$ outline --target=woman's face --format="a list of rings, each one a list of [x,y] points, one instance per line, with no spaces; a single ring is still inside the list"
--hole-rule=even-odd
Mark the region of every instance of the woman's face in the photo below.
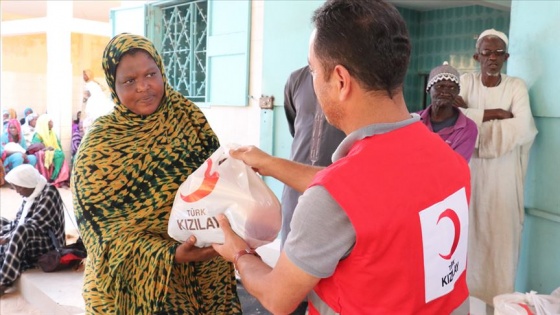
[[[160,104],[164,94],[164,85],[161,73],[155,62],[149,54],[143,51],[139,51],[134,54],[125,54],[121,59],[117,67],[115,78],[115,90],[121,103],[131,111],[138,115],[149,115],[155,112]]]
[[[53,126],[53,122],[51,119],[48,124],[49,131],[50,130],[52,130]]]
[[[29,188],[20,186],[13,184],[12,185],[13,187],[16,191],[19,194],[23,197],[30,197],[34,190],[34,188]]]
[[[8,132],[9,130],[9,132],[12,136],[13,137],[17,137],[19,135],[18,132],[18,131],[15,125],[9,125]]]

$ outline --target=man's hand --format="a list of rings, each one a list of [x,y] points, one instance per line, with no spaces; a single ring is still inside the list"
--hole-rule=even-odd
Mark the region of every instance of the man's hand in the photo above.
[[[262,176],[270,176],[271,174],[270,166],[274,159],[274,157],[266,153],[258,148],[254,146],[243,146],[236,149],[233,149],[229,151],[230,156],[234,158],[242,160],[246,164],[251,167]]]
[[[454,100],[453,105],[454,106],[460,108],[468,108],[467,104],[466,103],[460,95],[457,95]]]
[[[484,111],[483,122],[493,120],[500,120],[512,118],[514,117],[512,113],[508,111],[501,109],[488,109]]]
[[[216,251],[211,247],[198,248],[194,245],[196,242],[196,238],[193,234],[189,239],[177,247],[175,255],[175,262],[180,263],[201,261],[205,261],[217,256]]]
[[[235,255],[240,251],[249,248],[246,242],[233,231],[227,218],[222,214],[220,214],[216,217],[221,228],[224,233],[225,239],[224,244],[211,244],[215,251],[225,259],[229,261],[233,261]]]

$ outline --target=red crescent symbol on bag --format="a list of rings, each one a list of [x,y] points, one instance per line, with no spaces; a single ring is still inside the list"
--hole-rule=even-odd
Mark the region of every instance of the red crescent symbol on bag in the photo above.
[[[194,202],[199,200],[209,195],[213,190],[216,185],[219,178],[219,173],[215,172],[211,174],[212,163],[213,163],[211,159],[209,159],[205,162],[207,162],[208,166],[204,174],[204,179],[199,188],[193,192],[187,195],[180,194],[181,199],[187,202]]]
[[[450,219],[452,221],[454,228],[454,233],[455,231],[453,242],[451,248],[451,249],[448,255],[442,255],[441,253],[438,255],[444,259],[449,260],[453,255],[457,247],[459,241],[460,233],[460,222],[459,218],[456,213],[456,212],[451,209],[446,209],[445,211],[441,213],[436,224],[438,224],[441,219],[446,217]]]

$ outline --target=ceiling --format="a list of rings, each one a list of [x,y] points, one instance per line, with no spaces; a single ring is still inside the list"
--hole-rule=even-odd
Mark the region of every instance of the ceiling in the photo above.
[[[511,7],[511,0],[481,0],[477,1],[471,0],[387,0],[398,6],[411,9],[423,11],[463,6],[480,5],[502,10],[509,11]],[[47,5],[47,1],[43,0],[28,1],[20,0],[2,0],[0,3],[0,9],[3,21],[8,20],[46,16]],[[121,1],[99,1],[75,0],[73,3],[73,17],[78,18],[103,22],[108,22],[110,9],[121,6]],[[122,5],[129,5],[135,2],[146,2],[144,1],[123,1]]]
[[[9,20],[28,18],[45,17],[47,9],[47,0],[37,1],[7,0],[2,0],[0,3],[0,10],[2,13],[2,21]],[[121,1],[91,1],[81,0],[79,1],[73,1],[73,16],[76,18],[105,22],[109,22],[109,15],[110,9],[121,6]]]
[[[469,0],[386,0],[391,3],[397,6],[421,11],[427,11],[437,9],[443,9],[455,7],[478,5],[484,6],[506,11],[510,11],[511,7],[511,0],[481,0],[477,1]]]

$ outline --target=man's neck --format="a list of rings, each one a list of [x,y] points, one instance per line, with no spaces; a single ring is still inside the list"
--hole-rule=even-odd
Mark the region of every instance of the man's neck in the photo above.
[[[489,87],[495,87],[499,85],[501,83],[502,77],[500,73],[492,74],[494,73],[481,73],[481,81],[484,86]]]
[[[359,98],[350,102],[351,107],[348,113],[348,118],[341,129],[347,134],[371,124],[388,123],[392,123],[401,121],[411,118],[410,114],[406,106],[402,92],[398,92],[391,97],[384,91],[377,91],[364,94]]]

